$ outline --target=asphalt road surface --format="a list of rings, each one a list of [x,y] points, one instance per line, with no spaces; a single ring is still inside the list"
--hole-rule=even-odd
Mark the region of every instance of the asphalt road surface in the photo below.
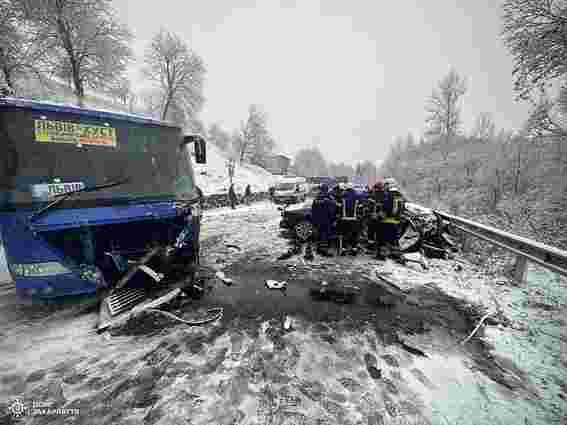
[[[279,237],[279,213],[271,203],[260,203],[245,207],[207,211],[204,217],[201,278],[206,292],[200,300],[186,300],[171,311],[184,319],[199,318],[211,307],[224,307],[223,318],[203,326],[190,327],[155,313],[146,313],[103,335],[95,334],[96,311],[81,306],[39,308],[14,305],[12,286],[0,287],[0,354],[0,396],[3,402],[0,423],[59,424],[479,424],[529,424],[560,423],[563,397],[550,398],[516,361],[495,351],[482,326],[468,342],[462,344],[488,308],[448,288],[461,287],[475,294],[471,281],[483,287],[475,269],[463,263],[456,274],[454,261],[432,260],[428,271],[421,270],[418,264],[403,266],[375,261],[367,256],[331,258],[318,258],[308,263],[301,255],[280,262],[276,258],[288,249],[287,241]],[[486,324],[498,329],[519,327],[501,309]],[[343,296],[327,298],[318,295],[322,280]],[[287,291],[267,289],[266,279],[287,282]],[[233,281],[228,285],[215,276],[219,270]],[[377,272],[401,289],[397,289],[376,277]],[[553,389],[565,384],[561,377]],[[559,352],[557,362],[566,360]]]

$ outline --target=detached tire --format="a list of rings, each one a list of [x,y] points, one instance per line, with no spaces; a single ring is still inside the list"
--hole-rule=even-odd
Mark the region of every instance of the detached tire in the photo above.
[[[303,242],[307,241],[308,239],[312,237],[314,231],[314,227],[313,226],[309,221],[305,220],[303,220],[295,225],[294,228],[295,235],[297,239]]]

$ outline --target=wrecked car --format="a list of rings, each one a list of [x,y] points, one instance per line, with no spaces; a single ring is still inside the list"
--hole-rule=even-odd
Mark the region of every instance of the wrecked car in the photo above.
[[[0,103],[0,141],[3,154],[0,159],[0,224],[9,270],[15,283],[17,296],[26,300],[41,301],[73,295],[110,293],[108,307],[113,314],[146,298],[153,289],[160,289],[181,269],[190,279],[192,266],[198,262],[199,248],[200,211],[189,147],[193,148],[196,162],[205,162],[205,140],[195,135],[184,136],[181,128],[157,120],[138,116],[14,98],[1,98]]]
[[[455,243],[450,236],[451,232],[448,224],[439,218],[433,210],[411,203],[406,203],[406,209],[402,216],[400,245],[403,252],[413,252],[424,251],[428,256],[446,258],[455,248]],[[316,230],[312,222],[312,201],[308,201],[300,205],[286,205],[279,208],[281,212],[281,219],[279,225],[283,237],[296,239],[303,242],[317,237]],[[336,235],[336,223],[334,223],[332,232]]]

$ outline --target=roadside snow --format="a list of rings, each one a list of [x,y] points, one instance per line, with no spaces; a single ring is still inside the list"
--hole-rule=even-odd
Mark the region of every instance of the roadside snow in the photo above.
[[[227,157],[219,148],[209,143],[207,146],[207,164],[194,164],[195,175],[198,184],[206,195],[227,193],[229,186],[229,181],[227,167]],[[236,164],[235,173],[233,180],[237,193],[243,193],[247,184],[250,184],[253,192],[267,191],[270,186],[276,183],[279,177],[272,174],[257,165],[243,164]]]

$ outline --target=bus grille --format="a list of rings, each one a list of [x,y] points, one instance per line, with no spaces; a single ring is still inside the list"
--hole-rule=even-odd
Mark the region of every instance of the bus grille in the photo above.
[[[109,296],[108,301],[108,306],[111,316],[115,316],[131,308],[143,300],[146,296],[145,290],[138,288],[122,288],[115,291]]]

